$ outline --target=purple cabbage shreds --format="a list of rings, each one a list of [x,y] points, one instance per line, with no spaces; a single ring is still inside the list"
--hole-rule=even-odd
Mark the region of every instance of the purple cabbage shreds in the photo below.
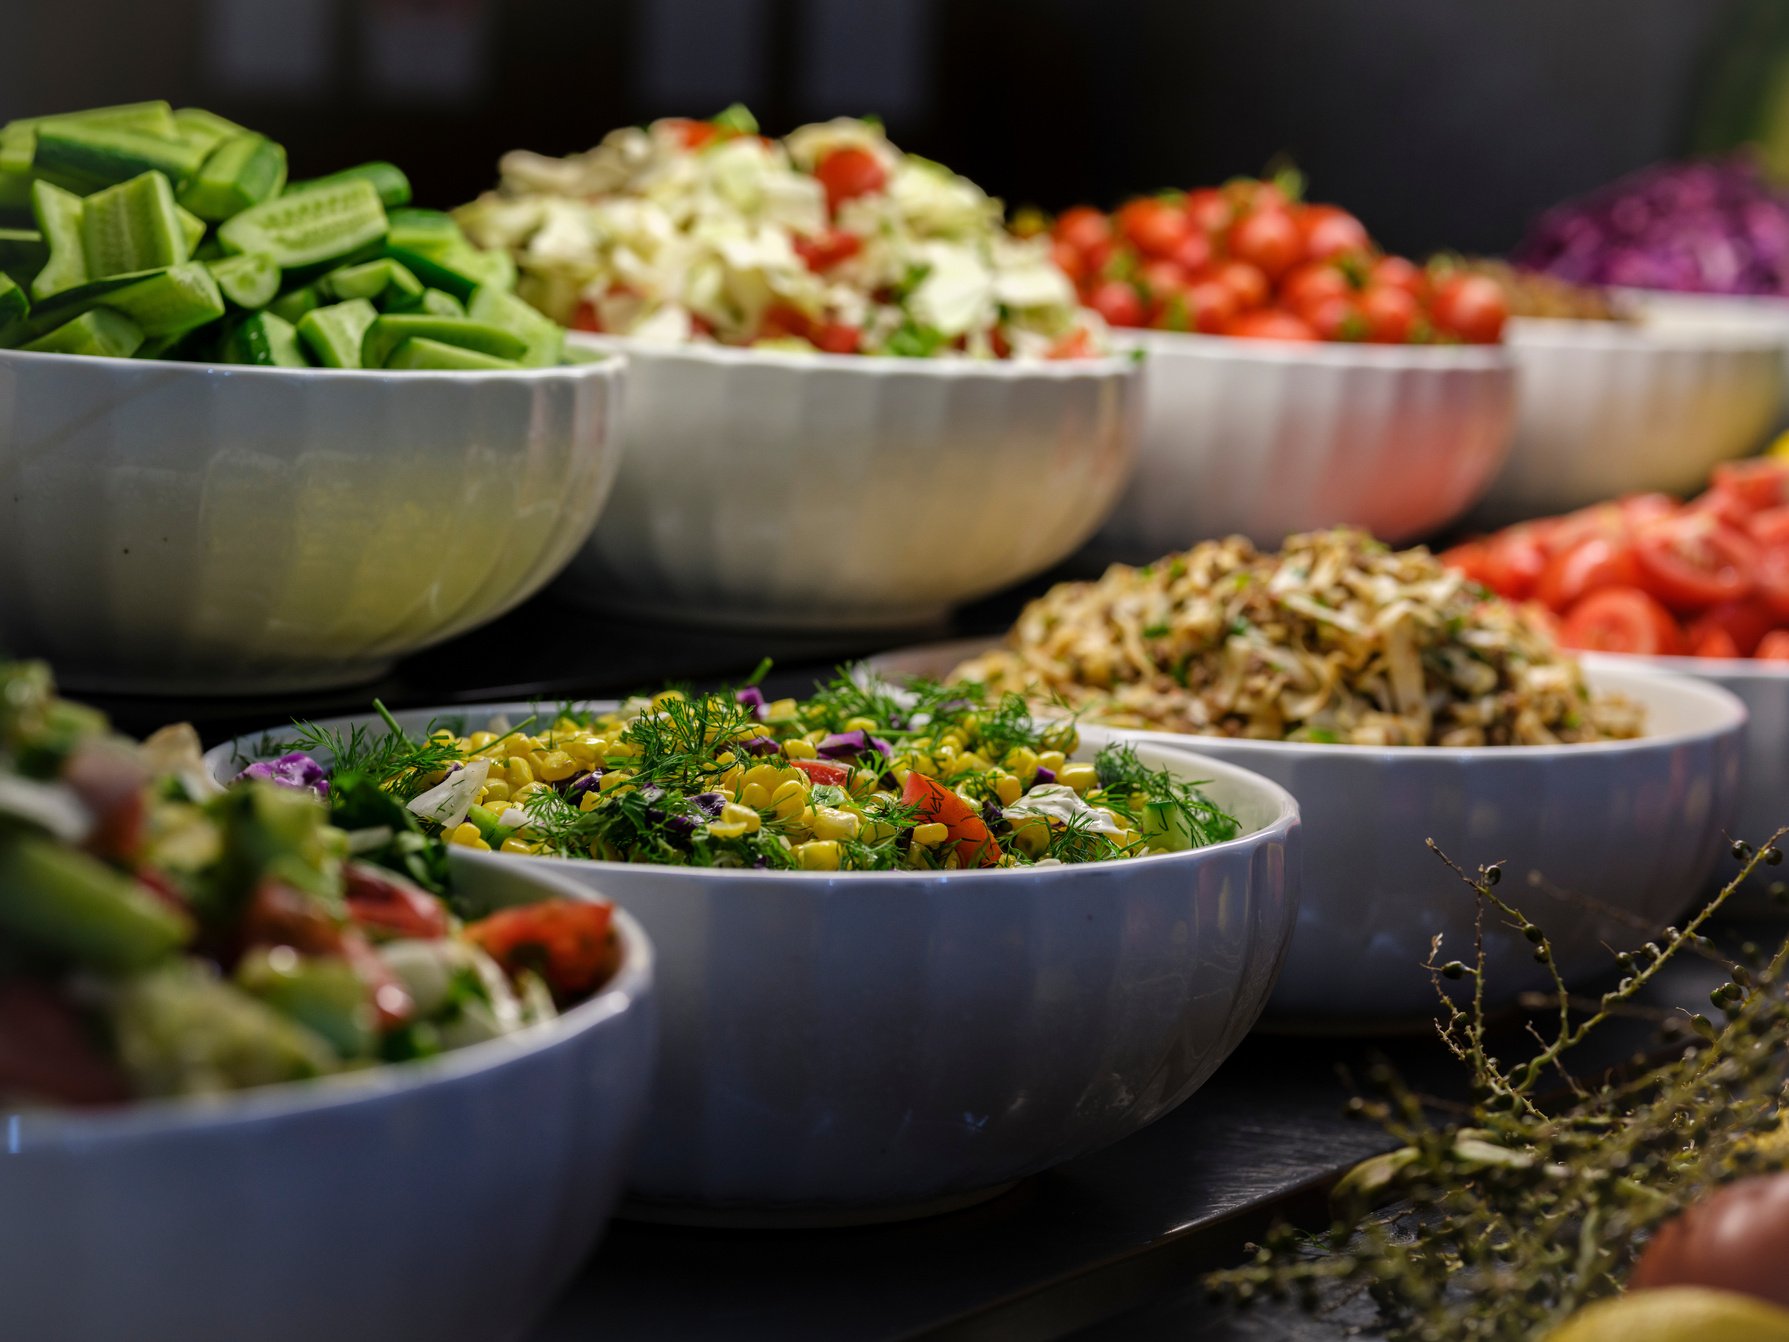
[[[737,743],[737,748],[742,749],[747,753],[754,756],[762,756],[777,753],[780,749],[780,745],[774,738],[766,736],[756,736]]]
[[[697,827],[697,822],[695,818],[682,814],[676,814],[665,818],[663,822],[666,830],[675,837],[682,839],[686,839],[694,833]],[[653,813],[649,811],[649,816]]]
[[[886,758],[892,756],[892,748],[889,743],[879,738],[872,737],[864,730],[859,729],[852,731],[827,735],[817,746],[818,754],[829,759],[853,758],[872,749]]]
[[[1056,783],[1056,775],[1054,771],[1046,767],[1041,766],[1037,769],[1035,781],[1036,785],[1052,784]]]
[[[602,771],[596,770],[577,777],[570,782],[563,794],[567,802],[578,802],[584,794],[599,787]]]
[[[767,702],[761,690],[753,685],[736,691],[736,700],[740,705],[752,708],[754,719],[763,720],[767,707]]]
[[[239,773],[233,781],[254,780],[266,781],[294,789],[313,791],[317,796],[326,798],[330,793],[326,770],[314,759],[304,752],[291,752],[275,760],[254,762]]]
[[[982,818],[991,829],[1005,822],[1002,808],[992,801],[984,800],[982,807]]]
[[[724,794],[713,792],[706,792],[692,796],[690,800],[702,811],[711,816],[718,816],[728,800]]]

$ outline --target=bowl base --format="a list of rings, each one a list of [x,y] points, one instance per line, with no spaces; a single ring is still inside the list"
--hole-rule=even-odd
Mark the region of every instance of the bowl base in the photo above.
[[[618,1219],[646,1223],[716,1229],[799,1230],[872,1226],[927,1218],[956,1212],[996,1199],[1017,1186],[1017,1180],[981,1189],[921,1201],[865,1206],[735,1206],[664,1202],[628,1197],[616,1213]]]
[[[218,697],[247,698],[349,688],[379,680],[395,666],[395,658],[335,664],[311,669],[279,670],[232,676],[226,674],[182,673],[88,671],[78,665],[65,665],[52,657],[48,659],[55,669],[59,688],[67,694],[115,697]]]

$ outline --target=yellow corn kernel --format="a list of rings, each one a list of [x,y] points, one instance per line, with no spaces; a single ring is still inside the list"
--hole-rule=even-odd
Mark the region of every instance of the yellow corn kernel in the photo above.
[[[574,737],[561,742],[561,747],[571,758],[586,766],[596,762],[598,738]]]
[[[856,814],[836,808],[824,807],[816,810],[810,827],[816,840],[848,840],[856,838],[862,829],[863,822]]]
[[[457,738],[453,732],[445,728],[439,728],[429,734],[428,740],[432,742],[450,744],[456,743]]]
[[[988,762],[975,752],[971,751],[962,754],[952,761],[947,771],[947,777],[954,777],[971,772],[980,772],[986,770],[989,766]]]
[[[1013,804],[1023,795],[1024,787],[1019,777],[1009,773],[1002,773],[996,777],[994,785],[996,796],[1003,806]]]
[[[778,820],[788,821],[798,816],[807,805],[808,792],[804,781],[788,780],[779,785],[770,795],[769,805]]]
[[[509,736],[504,742],[504,748],[512,757],[517,756],[526,757],[544,748],[544,742],[538,737],[519,733]]]
[[[579,811],[587,812],[594,808],[601,800],[600,790],[588,790],[579,798]]]
[[[604,773],[601,777],[598,785],[601,792],[606,794],[624,786],[633,776],[633,771],[626,769],[615,769]]]
[[[742,780],[747,786],[755,784],[762,786],[768,792],[780,785],[792,770],[786,770],[776,765],[761,762],[746,769]]]
[[[712,790],[731,793],[739,789],[743,780],[743,769],[736,765],[727,768],[711,780]]]
[[[623,740],[610,740],[604,753],[605,758],[627,759],[637,757],[640,752],[638,747],[634,743]]]
[[[744,826],[743,833],[755,833],[761,828],[762,820],[758,812],[748,806],[726,802],[723,806],[719,820],[724,824],[738,824]]]
[[[1009,841],[1011,845],[1016,847],[1027,856],[1037,858],[1047,851],[1051,835],[1049,822],[1040,817],[1033,816],[1022,819],[1016,823]]]
[[[652,697],[651,703],[653,708],[658,709],[671,702],[682,702],[687,697],[679,690],[664,690]]]
[[[547,750],[539,754],[536,765],[536,772],[541,779],[548,782],[557,782],[569,778],[580,771],[576,762],[566,751],[556,750]]]
[[[480,797],[481,803],[504,802],[510,800],[512,794],[509,786],[506,782],[496,779],[489,779],[482,790]]]
[[[783,743],[783,751],[786,757],[792,759],[812,759],[817,758],[818,752],[814,743],[800,738],[793,738]]]
[[[946,841],[949,836],[949,830],[945,824],[937,822],[930,822],[917,825],[913,828],[911,838],[916,846],[931,847]]]
[[[795,850],[800,867],[805,870],[838,870],[840,866],[840,849],[838,843],[830,840],[815,840],[798,845]]]
[[[967,739],[963,732],[956,728],[952,727],[940,734],[937,739],[939,745],[948,745],[958,751],[963,750],[967,743]]]
[[[958,756],[960,748],[958,744],[948,739],[941,739],[931,747],[930,754],[931,759],[937,762],[934,768],[923,770],[927,772],[937,772],[937,767],[946,765]]]
[[[525,759],[511,758],[499,764],[494,764],[488,776],[496,776],[501,772],[503,778],[510,786],[512,791],[535,781],[533,770]]]
[[[715,763],[723,767],[733,766],[737,762],[737,757],[732,751],[722,751],[715,758]]]
[[[711,837],[725,839],[743,837],[747,832],[746,826],[739,822],[726,822],[717,820],[709,822],[705,830]]]
[[[878,788],[879,776],[874,770],[858,768],[852,771],[847,782],[847,790],[854,797],[863,797],[871,794]]]
[[[740,804],[757,812],[768,808],[771,804],[771,792],[760,782],[747,782],[741,790],[739,797]]]
[[[1078,794],[1084,794],[1098,785],[1098,775],[1093,764],[1082,762],[1064,764],[1056,770],[1057,783],[1071,788]]]
[[[538,845],[513,837],[503,839],[499,848],[500,852],[515,854],[532,854],[538,851]]]
[[[419,785],[425,788],[433,786],[445,780],[450,771],[444,768],[424,775],[419,779]]]
[[[1066,762],[1066,757],[1062,751],[1056,750],[1047,750],[1038,753],[1037,758],[1038,766],[1052,770],[1059,775]]]
[[[447,837],[447,842],[458,845],[489,851],[489,845],[483,838],[477,827],[469,822],[462,822]]]
[[[859,715],[846,720],[843,726],[843,731],[848,732],[858,731],[873,732],[879,727],[875,720],[866,716]]]
[[[1005,768],[1009,769],[1023,781],[1034,777],[1039,764],[1039,756],[1030,747],[1018,746],[1008,751],[1002,762]]]
[[[509,800],[514,806],[525,806],[529,799],[541,793],[552,791],[547,785],[536,782],[531,782],[513,791]]]
[[[462,748],[471,753],[476,753],[484,749],[497,739],[497,734],[490,731],[476,731],[466,738]]]
[[[797,714],[797,704],[793,698],[784,698],[769,703],[765,708],[764,719],[774,721],[794,718]]]

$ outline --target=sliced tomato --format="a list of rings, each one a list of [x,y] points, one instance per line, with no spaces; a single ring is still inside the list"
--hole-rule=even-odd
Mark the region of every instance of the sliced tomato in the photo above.
[[[47,984],[23,978],[0,981],[0,1096],[21,1096],[68,1105],[112,1104],[129,1098],[129,1086],[123,1073],[96,1045],[94,1035],[74,1008],[65,1003]]]
[[[857,146],[845,146],[831,151],[817,162],[814,173],[824,189],[830,209],[836,212],[841,204],[847,200],[881,191],[887,184],[888,174],[881,161],[869,151]]]
[[[1741,599],[1753,588],[1760,550],[1747,536],[1707,515],[1687,514],[1639,528],[1633,548],[1641,572],[1642,586],[1672,609],[1698,611],[1725,601]]]
[[[345,867],[345,898],[350,920],[379,935],[412,939],[439,939],[447,934],[449,924],[446,910],[440,900],[391,872],[366,863],[350,862]]]
[[[1761,510],[1752,514],[1745,525],[1749,535],[1763,547],[1789,547],[1789,505]]]
[[[789,759],[787,763],[805,773],[813,785],[847,786],[851,771],[849,766],[828,760],[816,759]]]
[[[1723,490],[1709,490],[1681,508],[1678,515],[1711,517],[1723,525],[1739,531],[1748,531],[1756,511],[1740,493]]]
[[[584,299],[579,302],[571,322],[571,329],[588,332],[599,333],[603,330],[596,304],[591,299]]]
[[[809,338],[821,351],[836,354],[854,354],[860,349],[862,336],[861,328],[848,324],[832,321],[826,321],[814,327]]]
[[[613,929],[613,907],[607,903],[570,899],[556,899],[501,911],[466,926],[466,935],[495,959],[511,976],[522,970],[538,971],[559,998],[577,997],[595,990],[613,974],[620,953]]]
[[[1754,655],[1756,659],[1760,660],[1789,662],[1789,630],[1777,630],[1766,635],[1759,645]]]
[[[288,946],[304,955],[341,955],[343,950],[343,930],[326,906],[316,897],[274,878],[265,878],[254,889],[242,918],[239,933],[242,947],[263,946]]]
[[[1757,594],[1767,608],[1781,620],[1789,621],[1789,547],[1772,547],[1761,552],[1754,571]]]
[[[1713,626],[1698,636],[1692,636],[1687,639],[1689,655],[1697,658],[1716,659],[1738,659],[1741,655],[1739,648],[1732,636],[1724,629]]]
[[[901,797],[902,806],[916,807],[917,823],[944,823],[955,845],[955,849],[961,868],[996,866],[1001,856],[1001,849],[978,810],[953,791],[937,781],[913,771],[908,774]]]
[[[392,1029],[409,1021],[415,1015],[415,1001],[360,928],[350,927],[343,932],[341,953],[364,985],[380,1030]]]
[[[1566,616],[1560,634],[1561,645],[1581,650],[1652,655],[1673,655],[1681,651],[1681,637],[1671,613],[1645,591],[1635,588],[1607,588],[1587,595]]]
[[[1482,539],[1462,543],[1442,552],[1438,557],[1443,564],[1458,571],[1470,580],[1483,586],[1490,587],[1488,560],[1488,543]]]
[[[1640,585],[1640,572],[1630,544],[1622,539],[1603,536],[1591,536],[1562,550],[1556,550],[1535,583],[1533,598],[1555,611],[1563,613],[1590,592],[1610,587]]]
[[[1719,631],[1732,640],[1741,656],[1752,656],[1760,641],[1781,622],[1775,612],[1755,596],[1742,601],[1725,602],[1710,608],[1688,625],[1685,632],[1686,640],[1692,647],[1712,633]]]
[[[1053,360],[1069,360],[1094,357],[1098,355],[1091,333],[1085,327],[1079,327],[1055,340],[1047,351],[1046,358]],[[1003,358],[1010,354],[1010,347],[996,328],[990,335],[997,355]]]
[[[1674,516],[1679,510],[1681,505],[1671,497],[1662,493],[1652,492],[1624,496],[1615,503],[1629,527],[1639,527],[1651,522]]]
[[[1722,463],[1714,468],[1712,479],[1712,491],[1732,496],[1753,511],[1775,508],[1789,503],[1789,463],[1778,459],[1765,458]]]
[[[1485,584],[1500,595],[1512,600],[1526,600],[1532,596],[1549,560],[1549,554],[1543,540],[1543,531],[1536,525],[1527,524],[1510,528],[1488,539],[1485,557],[1486,571]]]
[[[830,229],[816,237],[797,237],[792,245],[811,271],[823,273],[859,254],[863,247],[862,237],[842,230]]]
[[[85,844],[89,851],[108,860],[128,865],[133,863],[143,846],[147,830],[149,778],[129,753],[120,754],[103,742],[97,741],[78,746],[63,765],[59,780],[76,793],[94,822]]]
[[[674,132],[685,150],[697,150],[715,139],[720,129],[713,122],[686,118],[665,118],[658,124]]]

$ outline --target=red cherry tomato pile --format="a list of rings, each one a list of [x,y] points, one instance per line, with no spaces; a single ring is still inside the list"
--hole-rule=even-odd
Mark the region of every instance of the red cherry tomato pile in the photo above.
[[[1427,270],[1377,249],[1358,218],[1334,205],[1301,203],[1273,182],[1240,179],[1218,188],[1134,199],[1109,216],[1087,205],[1067,210],[1052,228],[1055,260],[1075,284],[1084,303],[1114,325],[1297,341],[1369,341],[1379,343],[1496,343],[1509,313],[1503,289],[1494,279],[1442,266]]]
[[[1685,505],[1661,495],[1638,495],[1559,517],[1517,525],[1445,552],[1442,560],[1508,599],[1537,603],[1557,618],[1560,643],[1570,648],[1605,652],[1789,661],[1789,462],[1758,460],[1718,466],[1711,490]]]

